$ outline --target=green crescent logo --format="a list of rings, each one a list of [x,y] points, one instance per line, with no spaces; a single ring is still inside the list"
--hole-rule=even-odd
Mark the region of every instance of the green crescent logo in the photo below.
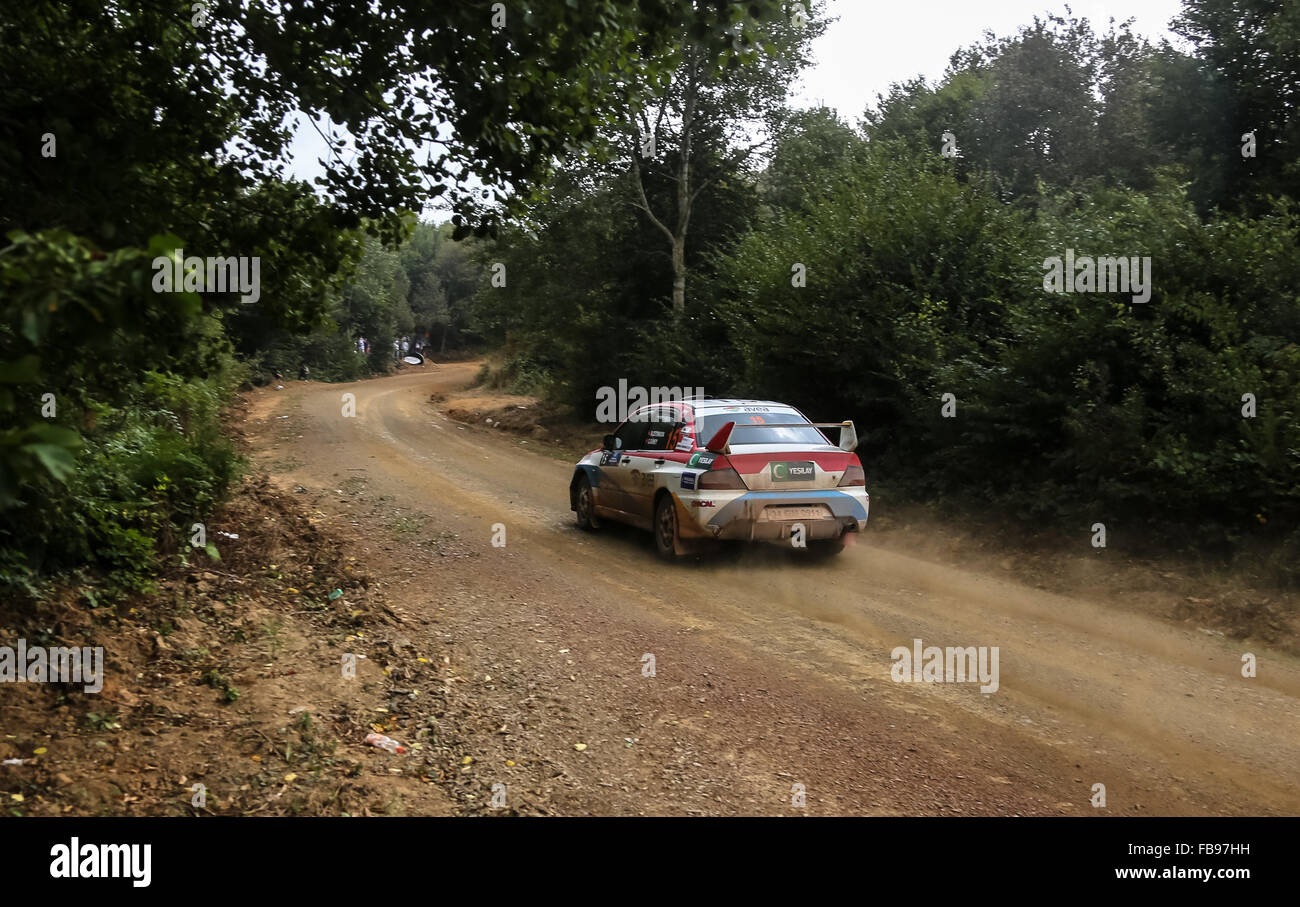
[[[774,462],[769,464],[769,474],[772,482],[805,482],[815,479],[815,466],[814,462],[794,461],[792,462]]]

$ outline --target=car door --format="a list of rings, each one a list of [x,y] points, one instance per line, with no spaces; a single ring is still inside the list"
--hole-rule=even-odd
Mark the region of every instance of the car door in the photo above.
[[[629,419],[614,432],[615,449],[602,451],[599,468],[601,476],[598,498],[599,506],[629,516],[630,500],[629,496],[630,452],[642,446],[648,426],[646,422]]]
[[[644,411],[646,431],[640,449],[628,452],[629,468],[626,478],[627,511],[635,520],[649,524],[653,516],[654,497],[656,489],[655,476],[665,462],[665,452],[671,450],[680,435],[680,423],[673,407],[657,406]]]

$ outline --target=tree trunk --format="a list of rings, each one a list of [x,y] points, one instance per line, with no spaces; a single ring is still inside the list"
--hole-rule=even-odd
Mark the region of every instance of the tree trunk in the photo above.
[[[674,317],[679,318],[684,315],[687,272],[685,259],[686,241],[694,198],[691,179],[692,159],[692,137],[698,88],[698,76],[693,48],[688,47],[685,53],[685,75],[684,96],[676,181],[676,219],[658,218],[651,207],[642,177],[638,156],[643,153],[642,139],[636,111],[632,111],[630,118],[633,140],[630,159],[633,179],[639,198],[639,207],[670,242],[673,277],[671,304]],[[666,221],[674,223],[671,229]]]
[[[672,261],[674,274],[672,303],[674,316],[678,318],[684,315],[686,279],[685,248],[693,201],[691,189],[692,137],[697,86],[694,70],[694,54],[688,54],[690,66],[685,92],[679,162],[677,180],[676,221],[672,234]]]
[[[685,247],[685,236],[679,235],[673,237],[672,250],[673,284],[672,297],[672,305],[674,316],[684,315],[686,282]]]

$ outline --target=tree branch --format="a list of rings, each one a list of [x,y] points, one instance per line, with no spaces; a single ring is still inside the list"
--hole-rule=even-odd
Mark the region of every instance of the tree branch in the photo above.
[[[654,225],[660,229],[667,237],[671,243],[675,241],[674,235],[664,223],[655,215],[650,206],[643,182],[638,157],[641,151],[641,133],[634,114],[631,118],[631,124],[633,132],[634,146],[632,150],[631,157],[633,180],[636,186],[641,203],[633,205],[644,211]]]
[[[692,202],[705,189],[717,181],[729,168],[742,162],[755,151],[771,142],[771,136],[741,150],[724,161],[715,174],[701,182],[691,195]]]

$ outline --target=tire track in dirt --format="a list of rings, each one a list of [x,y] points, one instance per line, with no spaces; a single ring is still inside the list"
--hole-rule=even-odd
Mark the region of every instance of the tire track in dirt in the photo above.
[[[508,526],[511,576],[486,570],[475,581],[490,589],[524,581],[553,619],[583,625],[582,607],[600,610],[605,632],[653,626],[689,631],[693,644],[725,654],[734,670],[795,678],[803,697],[831,710],[823,734],[854,724],[866,703],[886,726],[911,724],[928,748],[958,757],[950,776],[932,780],[960,790],[1004,784],[999,773],[980,779],[959,762],[974,740],[997,763],[1037,769],[1052,798],[1079,805],[1093,781],[1107,782],[1114,813],[1122,791],[1140,791],[1145,811],[1179,813],[1300,813],[1300,669],[1292,658],[1259,649],[1261,678],[1240,678],[1240,654],[1229,641],[1206,637],[1136,614],[873,548],[869,537],[834,563],[810,564],[781,549],[754,549],[697,564],[664,566],[655,559],[647,536],[619,528],[588,536],[573,527],[566,494],[571,465],[501,432],[451,423],[428,402],[429,393],[466,384],[477,363],[345,385],[299,385],[257,401],[262,417],[289,400],[299,405],[302,436],[292,455],[306,463],[277,476],[280,481],[329,485],[360,466],[412,505],[474,529],[475,543],[488,550],[489,526],[500,521]],[[1001,690],[987,697],[970,685],[892,684],[889,651],[917,637],[929,645],[999,645],[1001,652]],[[357,394],[357,419],[340,417],[339,394]],[[874,772],[866,759],[846,758],[849,774]],[[776,762],[750,749],[745,759],[772,769]],[[844,811],[862,811],[862,803],[838,802]],[[730,678],[741,687],[754,676]]]

